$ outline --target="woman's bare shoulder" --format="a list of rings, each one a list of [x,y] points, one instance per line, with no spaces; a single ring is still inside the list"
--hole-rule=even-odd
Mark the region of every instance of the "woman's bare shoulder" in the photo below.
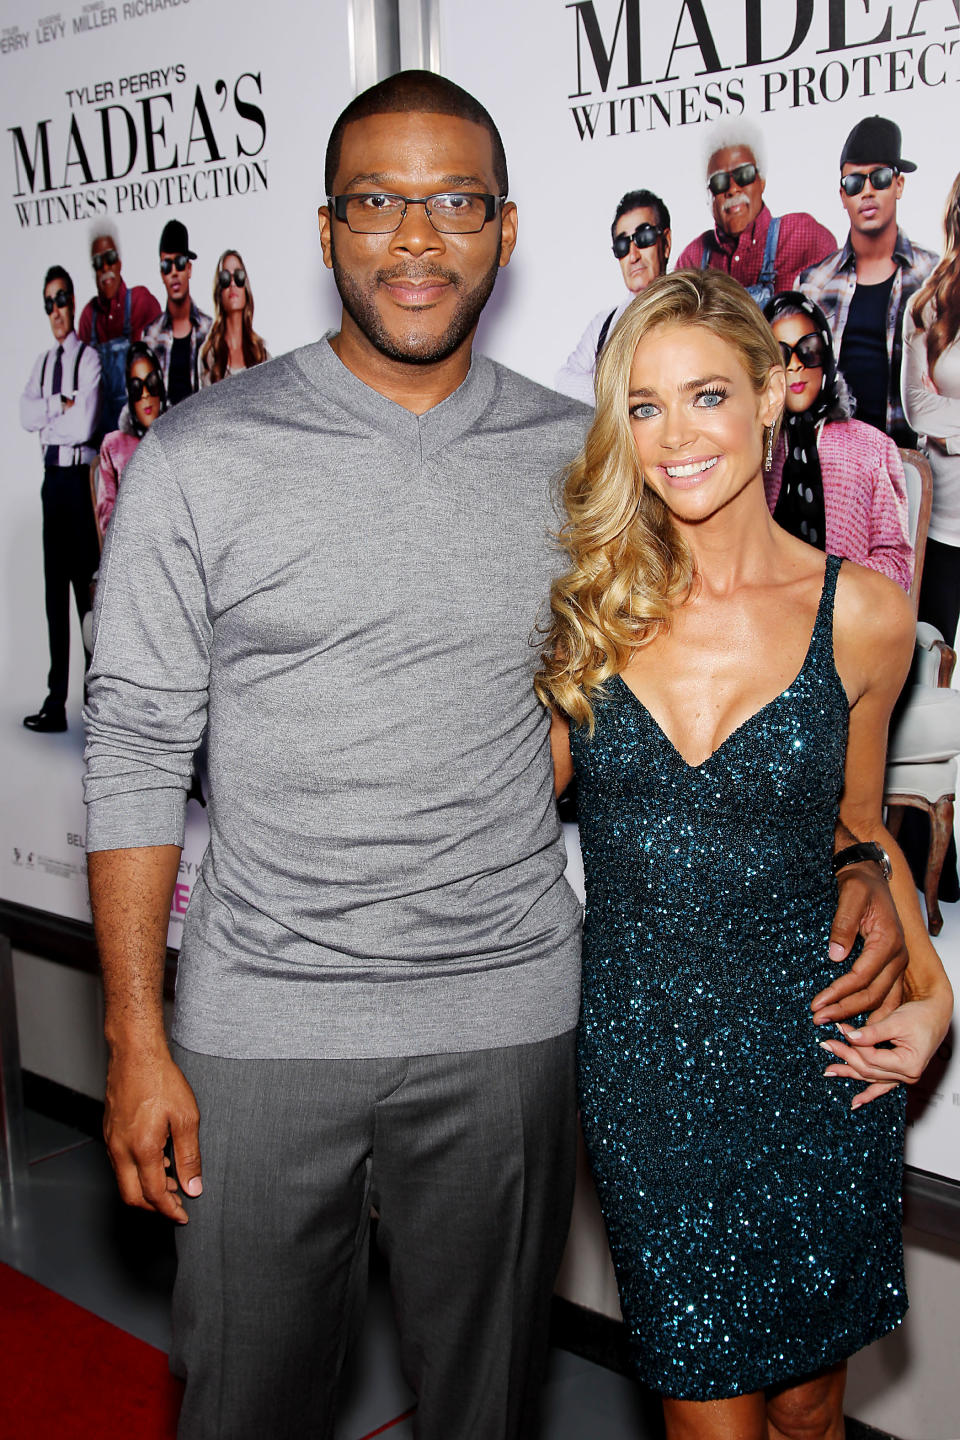
[[[858,690],[862,690],[868,677],[881,678],[888,674],[895,676],[902,672],[912,654],[915,638],[916,620],[912,602],[899,585],[888,577],[872,569],[845,560],[838,575],[834,626],[835,644],[838,667],[843,675],[845,659],[850,671],[859,674]]]
[[[888,628],[892,626],[912,633],[915,626],[915,614],[912,602],[900,585],[882,573],[849,560],[844,560],[837,580],[837,601],[838,619],[848,615],[860,627],[867,626]]]

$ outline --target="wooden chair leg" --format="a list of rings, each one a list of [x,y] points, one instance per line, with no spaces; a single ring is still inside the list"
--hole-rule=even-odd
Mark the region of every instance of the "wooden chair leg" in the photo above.
[[[902,805],[890,803],[887,807],[886,826],[892,838],[896,839],[901,828],[906,807]]]
[[[932,807],[930,845],[926,870],[924,891],[927,910],[928,928],[931,935],[938,935],[942,929],[943,921],[938,902],[939,883],[949,841],[953,832],[954,806],[952,798],[945,795]]]

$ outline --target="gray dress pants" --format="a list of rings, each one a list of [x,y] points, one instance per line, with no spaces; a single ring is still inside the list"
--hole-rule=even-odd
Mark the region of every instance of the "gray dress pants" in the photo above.
[[[370,1205],[380,1212],[379,1241],[387,1256],[404,1369],[418,1400],[413,1433],[422,1440],[533,1440],[546,1349],[550,1298],[565,1241],[572,1199],[575,1141],[574,1037],[574,1032],[544,1042],[491,1050],[384,1060],[232,1060],[173,1049],[200,1105],[204,1193],[185,1202],[191,1219],[177,1233],[179,1266],[174,1298],[172,1367],[187,1379],[179,1440],[301,1440],[332,1435],[338,1375],[364,1293]]]

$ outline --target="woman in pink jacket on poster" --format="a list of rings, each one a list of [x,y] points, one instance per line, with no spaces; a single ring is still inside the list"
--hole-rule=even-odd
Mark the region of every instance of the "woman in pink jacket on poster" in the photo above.
[[[100,449],[100,471],[95,503],[97,526],[101,544],[116,502],[118,487],[124,469],[146,431],[168,406],[162,372],[154,352],[143,341],[135,341],[129,348],[126,366],[127,403],[119,418],[119,428],[105,436]]]
[[[887,575],[909,593],[913,576],[913,547],[909,536],[907,499],[902,462],[895,443],[877,428],[852,419],[852,405],[842,376],[837,370],[830,328],[821,308],[798,291],[777,293],[764,310],[780,345],[787,373],[786,411],[771,470],[765,476],[766,501],[776,520],[784,529],[822,550],[849,559]]]

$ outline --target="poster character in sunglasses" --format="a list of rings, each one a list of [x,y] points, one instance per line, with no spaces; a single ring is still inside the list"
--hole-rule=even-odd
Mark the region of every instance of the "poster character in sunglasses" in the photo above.
[[[98,478],[95,485],[96,517],[101,544],[113,511],[122,474],[144,435],[154,422],[168,407],[162,371],[155,353],[143,341],[134,341],[129,348],[125,370],[126,405],[120,414],[118,428],[105,437],[100,449]]]
[[[785,414],[770,469],[763,474],[767,501],[777,523],[793,535],[830,554],[839,555],[887,575],[909,593],[913,575],[913,548],[909,534],[908,505],[902,464],[896,445],[882,432],[853,418],[853,407],[843,376],[838,370],[829,326],[822,310],[799,291],[787,291],[776,295],[764,310],[780,346],[786,372]]]
[[[69,678],[71,590],[81,625],[90,605],[90,582],[98,563],[99,549],[90,492],[90,464],[96,454],[95,442],[100,404],[101,365],[96,349],[80,340],[74,328],[75,299],[72,279],[63,267],[54,265],[46,273],[43,289],[43,305],[54,343],[37,358],[20,401],[20,417],[23,428],[38,434],[44,468],[41,496],[45,606],[50,658],[46,698],[38,711],[23,718],[24,727],[35,732],[59,732],[67,729],[66,706]]]
[[[175,405],[200,388],[200,352],[211,328],[213,318],[195,306],[190,293],[192,262],[197,256],[190,248],[187,228],[180,220],[167,221],[161,235],[159,247],[159,265],[161,277],[167,296],[166,308],[157,320],[144,331],[143,338],[156,355],[162,371],[169,405]]]
[[[576,346],[556,375],[554,385],[560,392],[592,405],[594,401],[594,373],[597,360],[613,328],[632,299],[666,270],[671,248],[670,214],[664,201],[647,188],[626,192],[618,203],[611,226],[611,248],[620,268],[626,292],[615,307],[606,306],[593,317]]]
[[[905,176],[917,170],[916,164],[903,156],[901,131],[893,121],[877,115],[860,120],[847,135],[840,157],[839,197],[850,223],[845,245],[799,275],[798,288],[821,307],[831,328],[838,364],[856,404],[857,418],[886,432],[899,446],[912,447],[917,441],[904,413],[900,391],[904,316],[909,302],[931,273],[939,257],[912,242],[899,226],[898,206],[905,189]]]
[[[254,301],[250,277],[242,258],[236,249],[228,249],[221,254],[214,275],[213,287],[214,317],[212,327],[200,355],[201,386],[208,386],[270,358],[266,345],[253,328]]]
[[[763,199],[768,176],[760,137],[748,122],[738,121],[726,127],[711,127],[706,143],[705,164],[706,192],[715,224],[685,247],[675,268],[718,268],[740,282],[762,306],[776,291],[790,288],[801,270],[830,253],[837,245],[832,233],[806,212],[792,212],[774,218]]]
[[[100,435],[104,436],[115,430],[126,399],[126,363],[130,342],[140,340],[146,327],[161,316],[161,306],[155,296],[143,285],[127,286],[122,276],[121,250],[116,229],[104,227],[102,222],[91,231],[90,256],[96,291],[81,313],[77,325],[77,332],[81,340],[96,346],[101,360],[101,398]]]

